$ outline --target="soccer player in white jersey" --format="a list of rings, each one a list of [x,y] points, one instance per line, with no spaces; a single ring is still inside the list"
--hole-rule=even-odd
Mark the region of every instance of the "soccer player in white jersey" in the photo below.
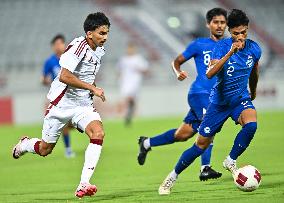
[[[142,55],[137,52],[137,47],[133,42],[129,42],[127,48],[126,55],[122,56],[119,61],[117,66],[118,66],[120,78],[120,88],[121,94],[124,100],[123,106],[126,106],[127,110],[125,117],[125,126],[130,125],[132,120],[136,104],[136,100],[140,89],[143,77],[148,71],[148,63],[146,59]]]
[[[93,105],[92,94],[105,101],[104,90],[96,86],[95,82],[95,77],[101,65],[101,57],[104,55],[105,51],[103,46],[107,39],[110,25],[108,18],[102,13],[99,12],[88,15],[84,23],[85,38],[82,36],[74,39],[68,46],[60,59],[61,72],[52,83],[50,90],[47,96],[50,102],[45,115],[42,132],[42,139],[25,137],[21,138],[19,142],[13,149],[13,157],[16,159],[28,152],[42,156],[46,156],[51,153],[64,127],[70,120],[74,127],[80,131],[86,133],[91,140],[85,152],[85,162],[83,168],[79,185],[74,194],[81,199],[84,196],[91,196],[95,194],[97,190],[96,186],[89,183],[91,177],[98,162],[101,152],[104,135],[103,127],[100,116]]]

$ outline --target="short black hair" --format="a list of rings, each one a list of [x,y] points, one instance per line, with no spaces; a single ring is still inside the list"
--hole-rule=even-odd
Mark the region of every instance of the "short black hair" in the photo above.
[[[65,38],[63,34],[57,34],[57,35],[53,37],[50,43],[52,45],[58,40],[60,39],[61,40],[65,43]]]
[[[227,22],[227,11],[225,9],[221,8],[214,8],[210,10],[206,13],[206,20],[208,24],[212,21],[213,17],[223,15],[225,18]]]
[[[249,20],[246,14],[246,13],[241,10],[236,9],[232,9],[229,15],[228,16],[228,20],[227,24],[229,28],[229,29],[240,26],[248,26],[249,22]]]
[[[109,20],[104,13],[100,12],[96,12],[96,13],[89,14],[84,22],[84,30],[86,34],[89,31],[93,31],[97,29],[97,28],[101,26],[106,25],[109,27],[110,27],[110,23]]]

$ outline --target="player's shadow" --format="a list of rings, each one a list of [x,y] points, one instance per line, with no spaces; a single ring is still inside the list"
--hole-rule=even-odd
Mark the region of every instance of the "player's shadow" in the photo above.
[[[121,199],[128,198],[131,196],[136,196],[140,194],[151,193],[153,193],[153,190],[136,190],[130,191],[132,190],[125,191],[121,191],[121,190],[119,191],[114,193],[110,193],[103,195],[96,195],[92,197],[85,197],[81,199],[84,202],[104,201],[111,200],[116,200]],[[74,198],[76,197],[72,198],[38,198],[34,199],[34,201],[53,202],[65,201],[64,202],[68,201],[72,202],[73,201],[78,200],[78,198]]]

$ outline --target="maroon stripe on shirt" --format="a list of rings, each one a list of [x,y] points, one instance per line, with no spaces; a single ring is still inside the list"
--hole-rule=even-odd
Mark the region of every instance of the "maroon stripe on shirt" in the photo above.
[[[64,53],[68,51],[73,45],[67,45],[69,46],[65,49]]]
[[[66,86],[66,87],[56,99],[50,102],[52,104],[55,106],[56,106],[65,94],[67,90],[68,86]]]
[[[87,42],[85,38],[83,41],[81,41],[79,45],[74,53],[76,54],[74,55],[77,55],[82,46]]]
[[[79,57],[82,52],[87,44],[87,42],[85,42],[81,47],[77,54],[75,54]]]

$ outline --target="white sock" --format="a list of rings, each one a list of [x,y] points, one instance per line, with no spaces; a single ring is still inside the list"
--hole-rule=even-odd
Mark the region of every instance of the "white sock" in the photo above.
[[[236,160],[233,160],[229,155],[225,158],[229,161],[232,162],[236,162]]]
[[[206,166],[209,166],[210,168],[210,165],[203,165],[201,167],[201,173],[203,171]]]
[[[20,146],[22,151],[26,151],[32,153],[36,153],[34,149],[34,146],[37,141],[40,141],[40,139],[36,138],[32,138],[24,142],[22,142],[22,144]]]
[[[178,177],[178,175],[175,171],[174,169],[170,174],[170,176],[176,180]]]
[[[150,145],[150,139],[149,138],[145,140],[144,140],[143,144],[144,148],[148,150],[151,146]]]
[[[89,183],[99,159],[101,152],[102,147],[103,146],[91,143],[90,143],[87,148],[85,152],[85,160],[84,165],[82,170],[81,179],[80,183]]]

